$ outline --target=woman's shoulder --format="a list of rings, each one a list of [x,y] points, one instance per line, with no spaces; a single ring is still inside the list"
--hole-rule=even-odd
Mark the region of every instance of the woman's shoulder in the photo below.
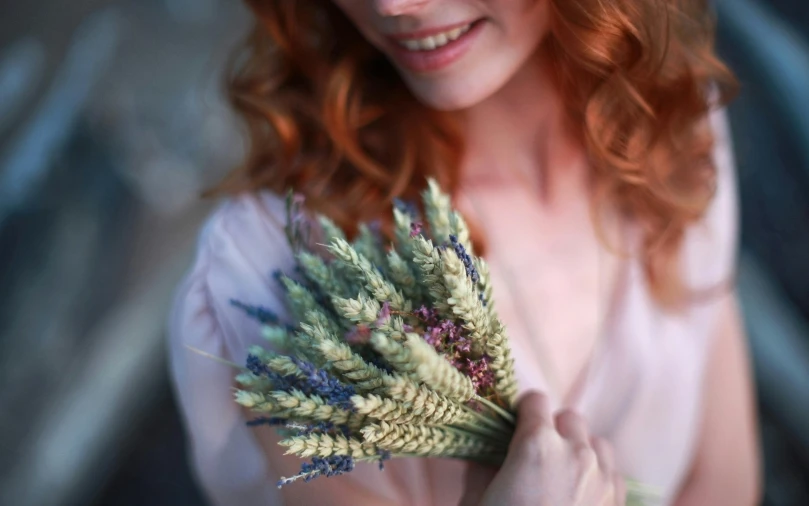
[[[248,345],[261,342],[258,322],[243,310],[244,306],[262,308],[283,317],[283,292],[273,277],[275,270],[288,271],[294,266],[292,254],[286,240],[284,228],[285,216],[284,199],[267,191],[246,193],[231,197],[220,204],[207,219],[200,232],[196,253],[190,268],[176,290],[169,326],[170,338],[174,344],[204,348],[216,342],[220,349],[203,351],[218,352],[237,362],[244,360]]]
[[[731,132],[726,110],[720,109],[713,112],[710,117],[710,124],[713,131],[715,142],[713,153],[713,159],[716,170],[715,192],[712,200],[701,220],[687,230],[684,240],[684,252],[686,264],[686,280],[689,286],[706,288],[710,286],[723,285],[731,281],[735,273],[739,230],[736,172]]]
[[[273,271],[284,270],[292,265],[292,254],[287,242],[285,232],[285,200],[275,194],[265,191],[240,194],[227,199],[211,214],[201,231],[198,243],[195,270],[205,270],[209,282],[222,289],[228,280],[240,286],[251,285],[251,280],[262,285],[272,281]]]
[[[284,234],[285,210],[285,203],[282,197],[267,191],[247,192],[227,198],[212,212],[202,227],[198,243],[198,252],[206,251],[220,259],[228,259],[235,255],[251,258],[266,257],[267,254],[277,253],[283,255],[288,253]]]

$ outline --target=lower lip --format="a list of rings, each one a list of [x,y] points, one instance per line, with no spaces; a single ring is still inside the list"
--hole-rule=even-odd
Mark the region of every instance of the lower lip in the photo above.
[[[469,30],[457,39],[439,48],[423,51],[413,51],[401,46],[398,42],[393,41],[394,58],[404,66],[415,72],[421,73],[434,72],[447,67],[462,57],[469,49],[481,31],[484,23],[480,20],[473,23]]]

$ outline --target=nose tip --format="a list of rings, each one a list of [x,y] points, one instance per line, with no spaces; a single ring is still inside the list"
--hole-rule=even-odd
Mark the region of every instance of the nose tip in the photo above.
[[[411,14],[428,3],[430,0],[374,0],[376,9],[379,14],[385,16],[398,16]]]

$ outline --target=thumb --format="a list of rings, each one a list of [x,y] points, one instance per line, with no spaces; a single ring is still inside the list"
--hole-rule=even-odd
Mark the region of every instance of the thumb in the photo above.
[[[471,461],[467,466],[464,481],[464,492],[459,504],[459,506],[475,506],[479,505],[484,494],[489,485],[496,475],[497,470],[492,467],[482,465]]]
[[[511,451],[531,440],[536,438],[539,433],[544,429],[554,429],[554,423],[549,400],[547,396],[537,391],[530,391],[523,396],[518,403],[517,412],[517,423],[511,445]]]

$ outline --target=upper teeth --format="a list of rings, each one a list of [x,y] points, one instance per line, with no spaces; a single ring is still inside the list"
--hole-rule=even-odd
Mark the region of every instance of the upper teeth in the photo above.
[[[398,40],[399,44],[411,51],[422,51],[433,50],[443,46],[457,39],[471,28],[471,23],[464,26],[423,38],[419,39],[412,39]]]

